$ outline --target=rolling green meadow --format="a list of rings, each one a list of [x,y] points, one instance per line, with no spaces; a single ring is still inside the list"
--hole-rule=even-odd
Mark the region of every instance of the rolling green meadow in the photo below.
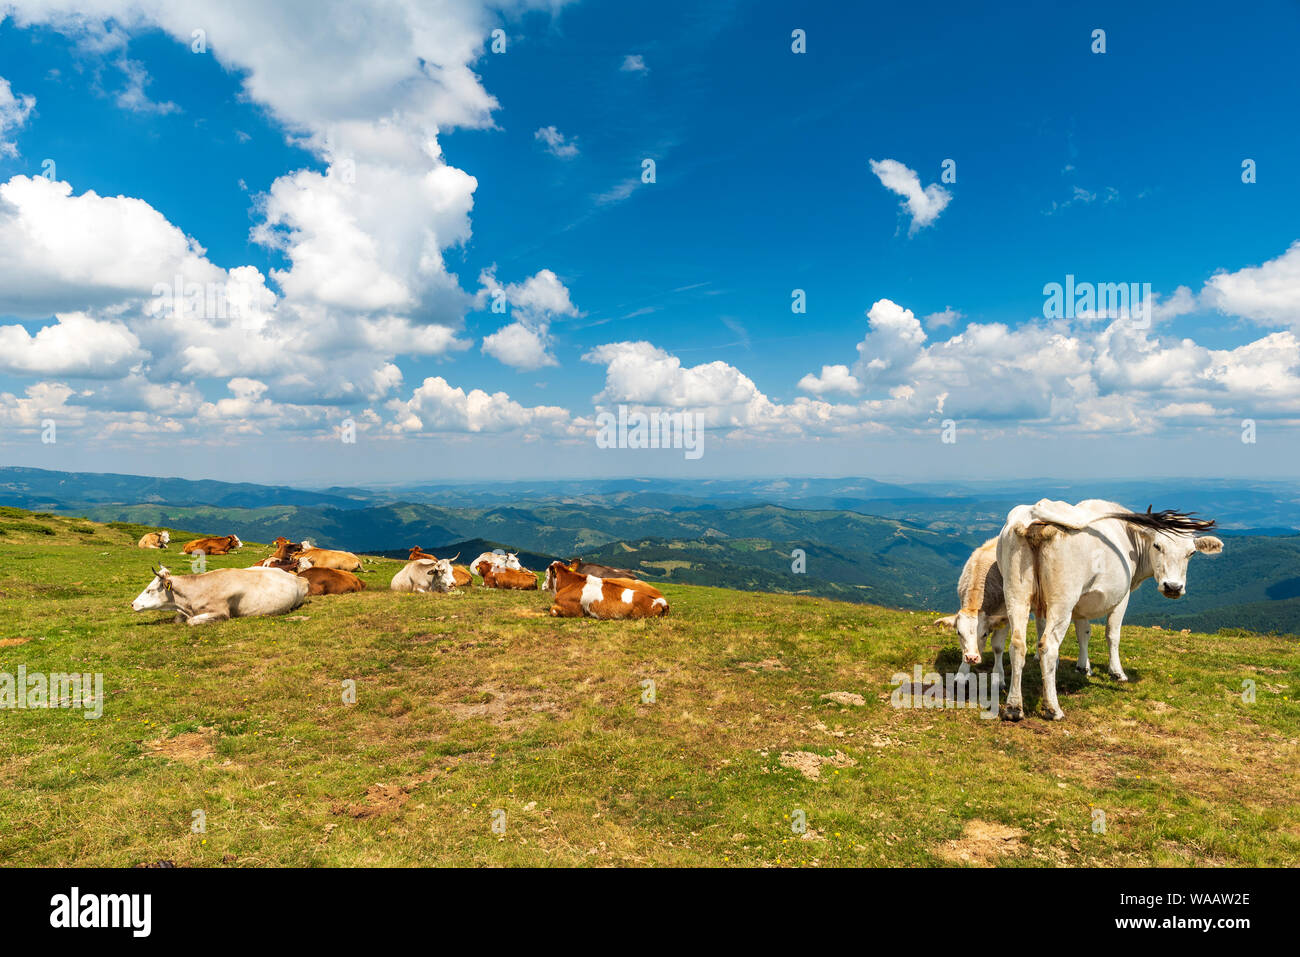
[[[188,573],[179,529],[168,552],[138,550],[133,543],[148,529],[2,508],[0,512],[0,673],[103,673],[103,717],[87,721],[81,709],[0,709],[0,862],[7,865],[176,866],[974,866],[1293,865],[1300,856],[1300,649],[1295,638],[1226,630],[1211,635],[1126,626],[1121,653],[1131,682],[1075,673],[1073,633],[1063,646],[1060,676],[1063,723],[1041,718],[1037,661],[1026,664],[1026,719],[1018,724],[987,719],[976,709],[891,707],[892,675],[958,669],[956,638],[932,624],[938,613],[667,582],[668,618],[621,623],[550,618],[546,593],[470,590],[444,595],[395,595],[386,587],[401,561],[367,561],[365,593],[311,599],[290,615],[187,628],[167,613],[130,611],[157,563]],[[209,568],[250,565],[270,550],[250,542],[238,555],[209,558]]]

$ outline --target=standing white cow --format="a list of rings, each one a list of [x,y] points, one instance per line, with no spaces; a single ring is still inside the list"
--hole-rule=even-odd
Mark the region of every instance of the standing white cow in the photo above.
[[[407,563],[392,579],[390,586],[392,591],[422,593],[436,592],[445,593],[455,588],[455,580],[451,561],[447,559],[418,559]]]
[[[306,600],[310,586],[306,580],[281,570],[260,568],[246,569],[230,568],[189,575],[172,575],[166,567],[158,567],[153,580],[132,603],[132,610],[175,610],[176,620],[195,625],[241,617],[284,614],[298,607]]]
[[[1194,534],[1212,528],[1215,523],[1174,511],[1135,513],[1114,502],[1088,499],[1076,505],[1044,499],[1032,506],[1018,506],[1010,512],[998,540],[997,561],[1001,570],[1010,631],[1012,674],[1003,718],[1017,721],[1024,715],[1021,682],[1026,650],[1026,625],[1031,610],[1039,623],[1039,645],[1044,704],[1051,719],[1065,717],[1057,699],[1055,676],[1059,647],[1070,622],[1105,617],[1110,673],[1120,681],[1127,681],[1119,659],[1121,627],[1132,590],[1153,577],[1162,595],[1175,599],[1185,594],[1187,565],[1193,553],[1219,554],[1224,548],[1221,539]],[[1086,627],[1079,630],[1079,670],[1090,673]]]

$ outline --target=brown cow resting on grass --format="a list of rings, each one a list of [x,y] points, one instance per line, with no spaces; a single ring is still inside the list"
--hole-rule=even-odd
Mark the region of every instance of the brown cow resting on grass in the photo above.
[[[310,587],[309,594],[315,596],[342,594],[363,591],[366,587],[365,582],[349,572],[328,568],[321,568],[308,566],[299,568],[297,575],[308,581]]]
[[[473,577],[468,568],[462,565],[453,565],[452,570],[456,587],[464,587],[473,585]],[[420,546],[413,546],[408,557],[408,561],[425,560],[437,560],[437,556],[424,552]],[[459,552],[450,560],[454,562],[459,555]]]
[[[298,561],[298,556],[304,548],[301,544],[293,543],[282,537],[275,539],[276,550],[272,555],[250,567],[262,567],[277,568],[293,572],[297,571]]]
[[[668,615],[669,605],[658,589],[637,580],[625,578],[603,579],[593,575],[581,575],[560,562],[555,562],[548,568],[548,578],[552,572],[557,586],[554,604],[549,611],[553,617],[589,617],[604,620],[658,617]]]
[[[635,581],[640,581],[637,573],[622,569],[618,569],[607,566],[584,562],[574,557],[567,562],[553,564],[561,564],[569,570],[583,576],[590,575],[604,579],[627,579]],[[557,589],[556,575],[552,567],[548,567],[542,589],[555,595]]]
[[[236,534],[222,537],[211,537],[196,539],[185,544],[182,549],[182,553],[191,554],[202,553],[206,555],[224,555],[241,548],[243,544]]]
[[[529,570],[487,567],[484,571],[483,577],[485,587],[502,589],[521,590],[538,590],[537,576]]]
[[[158,531],[160,532],[149,533],[143,536],[139,541],[137,547],[141,549],[166,549],[170,541],[170,534],[166,531]]]

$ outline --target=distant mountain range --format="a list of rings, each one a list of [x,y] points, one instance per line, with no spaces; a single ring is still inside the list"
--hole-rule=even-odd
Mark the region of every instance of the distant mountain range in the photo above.
[[[467,559],[497,544],[517,551],[537,568],[552,557],[579,555],[611,565],[640,568],[653,579],[757,590],[804,593],[906,608],[947,609],[954,605],[956,576],[972,548],[999,529],[1011,504],[1039,498],[1109,497],[1135,508],[1174,506],[1218,518],[1229,541],[1224,557],[1194,560],[1188,596],[1174,603],[1145,585],[1134,597],[1128,618],[1136,623],[1214,630],[1227,627],[1300,634],[1300,493],[1294,484],[1213,481],[1128,483],[1079,487],[1049,482],[1019,486],[902,486],[862,479],[720,480],[716,481],[604,480],[310,490],[220,482],[0,468],[0,502],[25,508],[216,534],[235,533],[247,541],[269,541],[280,535],[358,551],[403,555],[414,544],[449,555],[460,549]]]

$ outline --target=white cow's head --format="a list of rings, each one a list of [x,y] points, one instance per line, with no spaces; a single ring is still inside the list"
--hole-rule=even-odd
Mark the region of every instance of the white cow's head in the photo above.
[[[957,633],[963,659],[970,664],[978,664],[981,660],[981,650],[988,635],[997,629],[1006,625],[1008,618],[1004,615],[990,616],[981,610],[977,611],[963,610],[956,614],[937,620],[934,624],[953,628]]]
[[[1197,552],[1213,555],[1221,553],[1224,546],[1221,540],[1212,536],[1195,536],[1187,532],[1154,530],[1150,535],[1147,545],[1147,555],[1156,585],[1161,594],[1168,598],[1177,599],[1185,595],[1187,569],[1190,558]]]
[[[431,561],[429,569],[429,586],[435,590],[442,592],[450,591],[455,585],[452,561],[448,559],[438,559]]]
[[[237,535],[232,535],[231,538],[233,541],[233,548],[240,549],[244,546],[242,542]]]
[[[522,570],[522,567],[517,558],[517,553],[507,553],[504,564],[504,568],[515,570]]]
[[[164,547],[170,543],[170,536],[168,531],[161,531],[159,534],[159,542]]]
[[[132,607],[133,611],[156,610],[173,610],[177,608],[172,588],[171,572],[161,565],[155,572],[155,577],[133,602]]]

